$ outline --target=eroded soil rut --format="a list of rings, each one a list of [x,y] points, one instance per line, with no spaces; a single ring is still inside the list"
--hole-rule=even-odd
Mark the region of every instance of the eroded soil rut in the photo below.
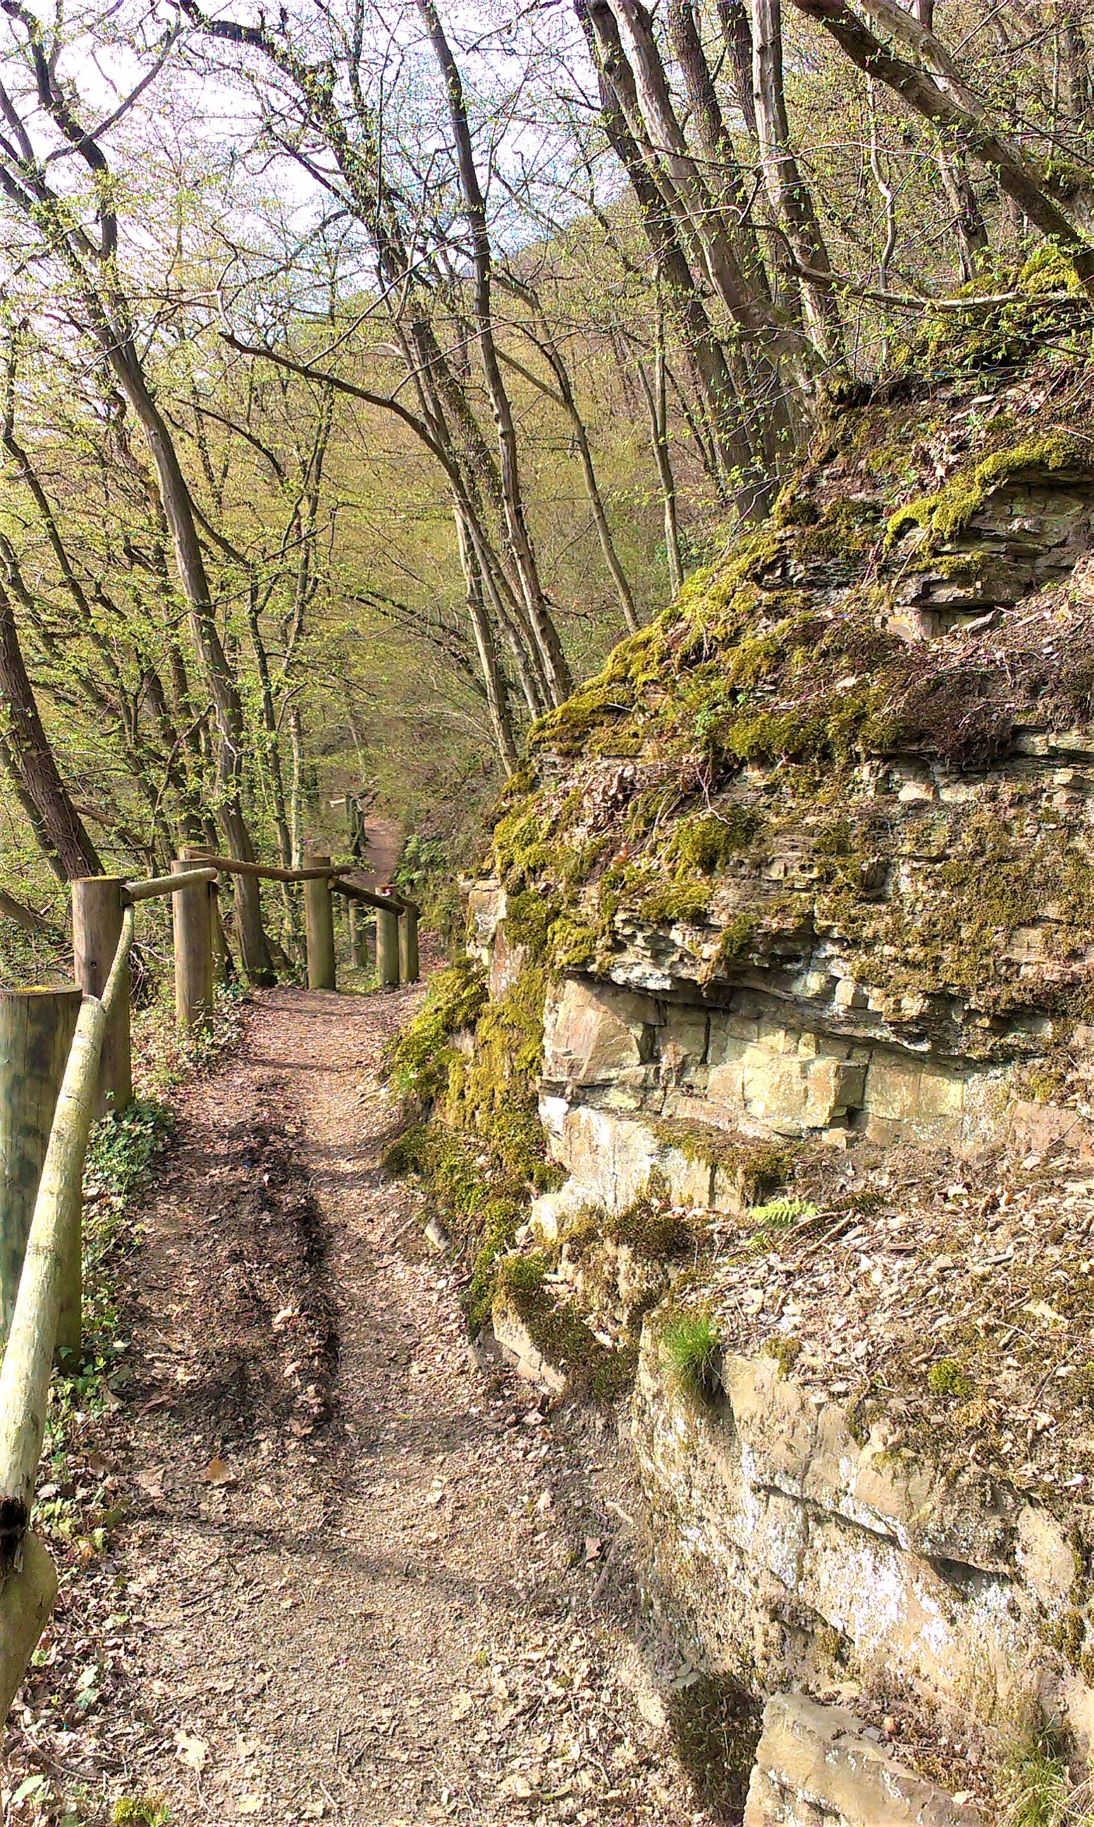
[[[614,1482],[610,1422],[541,1415],[533,1397],[469,1351],[453,1272],[421,1249],[416,1194],[386,1179],[379,1163],[394,1120],[377,1075],[382,1044],[419,991],[353,997],[274,989],[255,1001],[237,1054],[187,1094],[179,1134],[149,1199],[131,1306],[133,1380],[127,1391],[117,1473],[133,1507],[120,1539],[132,1624],[123,1694],[110,1704],[132,1708],[131,1730],[109,1735],[127,1748],[110,1788],[165,1796],[173,1827],[216,1827],[239,1819],[286,1824],[316,1819],[362,1827],[449,1821],[472,1824],[569,1821],[619,1827],[697,1821],[678,1768],[635,1701],[627,1608],[625,1493]]]

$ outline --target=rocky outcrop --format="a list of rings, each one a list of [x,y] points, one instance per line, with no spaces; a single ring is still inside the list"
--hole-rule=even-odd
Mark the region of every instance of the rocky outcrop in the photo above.
[[[910,1770],[878,1743],[880,1734],[867,1735],[853,1715],[844,1708],[817,1705],[799,1693],[775,1696],[766,1707],[744,1817],[744,1827],[899,1827],[978,1827],[982,1818],[975,1808]]]
[[[675,1387],[651,1322],[644,1335],[631,1432],[650,1506],[649,1538],[660,1582],[709,1664],[763,1693],[791,1686],[914,1694],[927,1713],[961,1714],[973,1739],[992,1729],[1009,1739],[1037,1712],[1068,1722],[1086,1754],[1094,1747],[1094,1691],[1059,1646],[1076,1640],[1069,1621],[1087,1604],[1084,1562],[1066,1528],[1045,1509],[972,1472],[961,1478],[942,1474],[929,1455],[894,1454],[884,1419],[861,1440],[844,1405],[814,1398],[771,1356],[723,1356],[716,1393],[702,1402]]]
[[[1039,1719],[1056,1721],[1076,1754],[1094,1753],[1094,1531],[1087,1501],[1094,1477],[1094,1131],[1088,1086],[1094,1051],[1094,461],[1083,426],[1089,376],[1081,364],[1033,359],[991,379],[956,371],[927,391],[905,383],[837,416],[766,527],[741,539],[534,733],[531,763],[507,790],[488,867],[470,890],[470,943],[499,1016],[536,998],[535,1094],[546,1157],[516,1223],[480,1251],[474,1281],[493,1287],[496,1334],[523,1371],[557,1397],[564,1387],[616,1389],[607,1360],[638,1363],[625,1429],[646,1496],[652,1595],[702,1668],[767,1706],[748,1799],[747,1827],[918,1821],[971,1827],[1002,1751]],[[877,1720],[890,1705],[951,1787],[914,1768]],[[442,1123],[458,1130],[461,1107],[450,1092]],[[483,1021],[461,1057],[480,1057]]]

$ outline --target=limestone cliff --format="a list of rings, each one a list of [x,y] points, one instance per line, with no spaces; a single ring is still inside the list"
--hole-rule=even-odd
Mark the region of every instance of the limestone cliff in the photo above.
[[[535,730],[530,761],[501,806],[489,870],[470,889],[470,966],[449,975],[396,1069],[433,1115],[400,1143],[400,1161],[429,1173],[475,1259],[472,1305],[531,1376],[608,1398],[634,1383],[622,1414],[647,1495],[654,1598],[711,1672],[768,1707],[747,1820],[854,1820],[858,1779],[890,1797],[892,1819],[956,1820],[997,1806],[996,1770],[1030,1732],[1060,1731],[1059,1768],[1094,1745],[1094,1633],[1088,1493],[1094,1473],[1094,1195],[1089,1075],[1094,1045],[1094,455],[1083,331],[1042,343],[1035,298],[992,349],[961,329],[868,398],[835,402],[813,452],[765,527],[732,543],[656,622],[616,650],[601,674]],[[891,1772],[903,1736],[930,1768]]]

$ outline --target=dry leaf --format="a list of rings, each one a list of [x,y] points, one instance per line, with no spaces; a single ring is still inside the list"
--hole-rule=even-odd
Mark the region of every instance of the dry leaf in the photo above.
[[[234,1483],[235,1479],[228,1464],[221,1458],[214,1456],[201,1473],[201,1479],[212,1486],[221,1487]]]
[[[240,1798],[237,1804],[237,1813],[242,1816],[248,1816],[257,1815],[262,1809],[264,1805],[264,1796],[258,1792],[252,1792]]]
[[[176,1733],[175,1740],[176,1755],[178,1759],[199,1774],[204,1768],[208,1759],[208,1746],[205,1740],[179,1729]]]

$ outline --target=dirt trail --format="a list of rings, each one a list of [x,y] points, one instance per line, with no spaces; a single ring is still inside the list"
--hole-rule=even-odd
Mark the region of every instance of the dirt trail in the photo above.
[[[248,1016],[241,1051],[186,1095],[180,1131],[148,1209],[130,1316],[134,1376],[120,1417],[116,1472],[132,1506],[118,1552],[134,1620],[122,1693],[109,1704],[131,1714],[112,1723],[111,1793],[162,1793],[174,1827],[217,1827],[240,1819],[285,1825],[316,1819],[357,1827],[574,1821],[611,1827],[698,1822],[679,1771],[640,1712],[626,1671],[638,1663],[626,1627],[625,1522],[614,1479],[611,1422],[541,1415],[531,1393],[477,1362],[467,1342],[452,1271],[421,1250],[416,1195],[386,1180],[379,1165],[393,1117],[377,1073],[382,1044],[421,992],[348,996],[280,989],[261,994]]]

